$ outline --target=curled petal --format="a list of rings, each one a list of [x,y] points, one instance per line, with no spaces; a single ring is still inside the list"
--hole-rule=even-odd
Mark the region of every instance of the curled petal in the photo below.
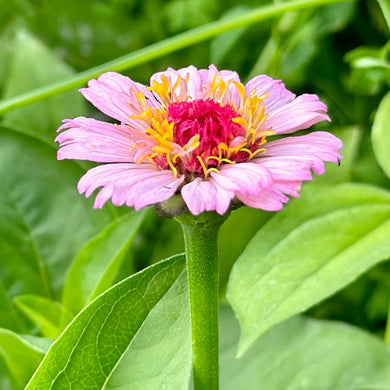
[[[229,207],[230,203],[234,196],[234,192],[223,189],[218,186],[214,183],[213,179],[205,180],[197,178],[184,186],[181,190],[182,197],[188,208],[193,215],[198,215],[205,211],[215,211],[221,215],[225,213]]]
[[[123,75],[113,72],[108,72],[103,74],[96,79],[90,80],[87,88],[80,89],[81,94],[97,108],[105,114],[117,120],[131,125],[137,128],[142,128],[142,122],[130,119],[130,117],[139,113],[141,108],[136,95],[140,91],[145,97],[145,103],[146,107],[160,107],[160,103],[156,100],[154,96],[144,85],[135,82]]]
[[[269,112],[267,118],[263,123],[261,127],[262,130],[271,130],[277,134],[283,134],[292,133],[302,129],[306,129],[315,124],[324,120],[331,121],[327,114],[327,106],[319,100],[317,95],[309,94],[305,94],[298,97],[292,101],[277,108]],[[267,105],[266,99],[263,104]]]
[[[269,190],[263,189],[259,194],[255,195],[245,195],[240,193],[236,194],[237,198],[246,205],[250,207],[261,209],[268,211],[277,211],[282,209],[284,203],[288,202],[288,197],[279,191],[275,189]]]
[[[121,206],[125,204],[128,206],[133,206],[137,209],[166,200],[172,196],[183,181],[183,177],[175,178],[171,171],[164,170],[160,170],[149,164],[133,164],[118,163],[112,164],[101,165],[91,169],[81,178],[78,184],[78,189],[80,193],[84,193],[88,198],[98,187],[103,187],[96,197],[94,207],[101,208],[107,200],[111,198],[114,205]]]
[[[285,86],[281,80],[275,80],[265,75],[261,75],[255,77],[248,81],[248,82],[245,86],[246,93],[250,94],[254,89],[257,96],[268,94],[264,101],[265,109],[265,114],[268,114],[279,107],[283,106],[289,103],[294,100],[295,94],[286,89]]]
[[[329,162],[337,162],[341,161],[342,157],[339,153],[339,151],[343,146],[341,141],[336,137],[330,133],[326,132],[315,132],[302,136],[288,137],[267,143],[267,150],[266,154],[268,157],[273,156],[277,157],[281,161],[286,158],[286,165],[289,159],[291,160],[310,164],[310,168],[317,174],[322,174],[324,171],[324,161]],[[263,164],[260,160],[256,160],[262,164]]]
[[[57,136],[55,141],[60,143],[60,148],[57,154],[58,160],[67,159],[71,159],[86,160],[98,162],[132,162],[130,150],[131,145],[134,144],[134,140],[128,128],[123,125],[119,125],[103,122],[88,118],[79,117],[72,120],[68,119],[63,121],[64,123],[58,130],[68,129]]]
[[[235,192],[239,192],[246,195],[253,195],[259,193],[264,188],[270,188],[273,182],[272,177],[266,168],[258,164],[247,162],[249,163],[244,163],[228,165],[223,165],[219,173],[211,172],[211,175],[216,184],[223,189]]]

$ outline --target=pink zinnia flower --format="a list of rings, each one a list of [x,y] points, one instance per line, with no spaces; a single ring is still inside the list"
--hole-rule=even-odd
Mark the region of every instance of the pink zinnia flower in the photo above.
[[[76,159],[107,163],[91,169],[82,177],[78,185],[79,192],[90,196],[97,188],[102,187],[96,197],[94,207],[99,208],[110,198],[115,206],[128,205],[137,209],[167,200],[178,192],[193,215],[213,210],[223,215],[235,199],[250,207],[273,211],[281,209],[290,196],[297,197],[302,181],[312,180],[311,172],[323,174],[325,161],[337,162],[342,158],[338,152],[342,147],[341,141],[328,132],[313,132],[307,135],[293,136],[272,140],[272,137],[292,133],[309,127],[318,122],[329,119],[326,105],[321,102],[316,95],[306,94],[297,97],[285,88],[282,82],[263,75],[255,77],[244,86],[234,71],[218,71],[212,64],[208,69],[198,70],[192,66],[177,70],[172,69],[152,75],[149,88],[122,75],[111,72],[103,74],[96,80],[89,81],[88,88],[80,90],[84,97],[105,114],[117,120],[121,124],[113,124],[83,117],[65,120],[59,130],[68,129],[55,138],[60,144],[58,159]]]

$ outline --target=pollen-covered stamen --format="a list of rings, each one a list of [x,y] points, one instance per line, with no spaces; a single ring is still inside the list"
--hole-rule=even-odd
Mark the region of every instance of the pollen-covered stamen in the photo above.
[[[188,99],[187,91],[187,87],[189,75],[187,73],[185,78],[178,76],[175,82],[173,84],[171,79],[164,76],[160,76],[160,82],[153,80],[152,85],[148,89],[157,94],[161,101],[163,108],[168,107],[171,102],[184,101]]]
[[[241,125],[232,121],[232,119],[240,115],[229,105],[222,105],[212,100],[197,100],[190,102],[182,102],[172,103],[168,109],[168,121],[174,124],[173,131],[173,141],[184,148],[194,136],[198,136],[198,146],[192,150],[186,161],[182,160],[179,169],[182,173],[189,172],[193,172],[201,176],[205,176],[210,169],[218,168],[222,162],[233,163],[234,161],[228,159],[231,157],[230,145],[236,138],[245,139],[246,131]]]

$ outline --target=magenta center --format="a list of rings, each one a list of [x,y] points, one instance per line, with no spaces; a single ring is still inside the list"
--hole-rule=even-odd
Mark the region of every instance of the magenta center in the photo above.
[[[218,145],[223,143],[228,146],[233,139],[239,136],[245,136],[246,132],[243,126],[232,121],[233,119],[241,116],[229,105],[220,106],[222,105],[211,100],[196,100],[191,102],[179,102],[173,103],[169,106],[167,111],[168,121],[174,123],[173,133],[174,141],[178,144],[182,146],[186,145],[192,137],[198,134],[200,145],[192,154],[191,160],[180,167],[181,173],[189,173],[193,172],[202,175],[203,169],[197,157],[199,155],[208,167],[217,166],[217,161],[213,159],[205,160],[211,156],[219,156]]]

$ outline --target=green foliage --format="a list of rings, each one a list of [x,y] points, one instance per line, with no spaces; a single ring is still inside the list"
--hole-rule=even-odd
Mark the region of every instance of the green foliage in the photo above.
[[[116,69],[129,73],[133,80],[146,83],[153,72],[194,64],[198,69],[214,63],[221,69],[236,70],[243,81],[262,72],[281,79],[294,93],[317,93],[327,104],[332,123],[318,126],[339,136],[344,144],[342,166],[328,166],[326,174],[314,180],[321,185],[304,184],[302,198],[292,200],[285,210],[277,214],[246,208],[235,209],[220,231],[220,290],[234,309],[242,330],[229,309],[223,307],[220,314],[221,348],[221,390],[237,389],[302,390],[390,390],[390,352],[381,336],[389,343],[390,324],[387,328],[390,293],[389,260],[390,212],[390,174],[389,87],[390,81],[389,0],[365,1],[312,0],[272,2],[220,0],[156,0],[146,1],[102,0],[0,1],[0,270],[0,389],[31,389],[103,388],[108,389],[189,389],[192,355],[187,282],[183,255],[157,262],[183,250],[181,231],[175,221],[160,219],[153,210],[136,212],[107,205],[101,210],[92,209],[93,201],[77,194],[76,183],[90,164],[56,160],[54,137],[62,119],[80,116],[103,118],[75,89],[103,71]],[[32,98],[19,95],[42,87]],[[322,320],[295,316],[303,312]],[[345,323],[366,327],[365,331]],[[237,346],[242,357],[236,360]]]
[[[36,338],[30,337],[27,339],[20,336],[9,330],[0,328],[0,366],[2,370],[8,378],[14,389],[23,389],[31,376],[37,367],[47,351],[49,344],[46,340],[40,340]]]
[[[390,233],[390,193],[359,185],[347,185],[343,184],[330,189],[314,187],[301,198],[270,220],[255,236],[237,261],[231,274],[227,292],[227,296],[240,321],[242,333],[239,349],[239,355],[243,353],[261,334],[277,323],[307,309],[343,287],[375,264],[390,257],[390,247],[388,238]]]
[[[225,390],[247,389],[252,390],[262,389],[283,390],[287,389],[296,390],[312,389],[319,390],[390,390],[390,350],[381,341],[365,332],[342,323],[314,320],[298,316],[275,327],[254,344],[250,350],[240,359],[235,359],[236,345],[239,335],[239,327],[230,311],[223,307],[221,314],[221,388]]]
[[[383,99],[378,108],[375,119],[374,125],[372,131],[372,142],[375,154],[379,164],[388,177],[390,178],[390,133],[389,129],[390,115],[390,93],[388,93]]]
[[[173,389],[182,389],[188,382],[189,378],[191,357],[190,338],[190,322],[184,256],[178,256],[156,264],[123,281],[105,292],[82,311],[53,345],[35,374],[26,389],[46,388],[52,385],[59,389],[71,388],[73,382],[77,379],[77,386],[86,387],[92,384],[94,388],[125,388],[130,386],[134,389],[155,389],[167,386]]]
[[[130,213],[115,221],[95,237],[90,240],[86,244],[80,251],[71,266],[67,278],[63,291],[63,305],[73,313],[77,313],[95,297],[110,287],[119,268],[120,267],[140,225],[146,213],[143,211],[138,213]]]

